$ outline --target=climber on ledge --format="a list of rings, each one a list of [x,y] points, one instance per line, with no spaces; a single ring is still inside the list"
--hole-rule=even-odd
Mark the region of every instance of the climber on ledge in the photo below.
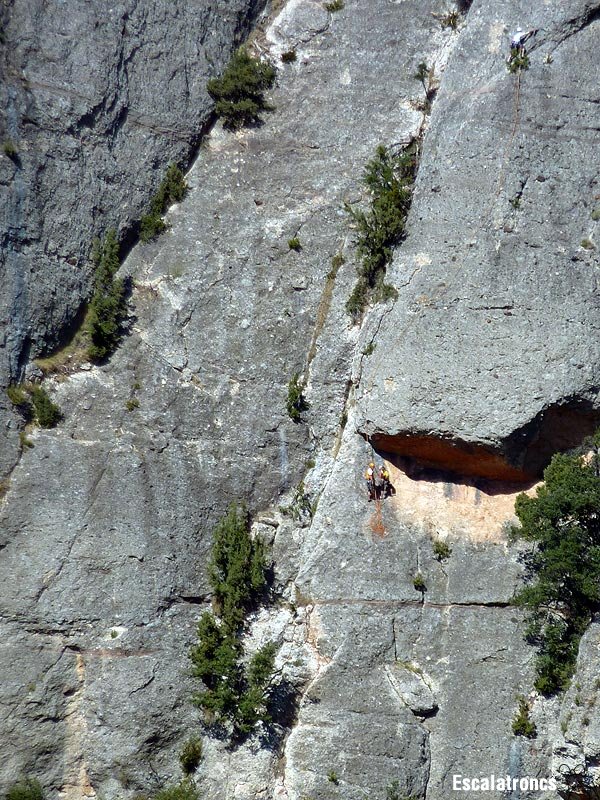
[[[365,473],[365,480],[367,481],[368,497],[369,501],[376,499],[375,467],[374,462],[370,462]]]
[[[391,489],[390,476],[387,468],[384,463],[380,468],[379,476],[380,480],[380,496],[384,499],[388,497],[391,493]]]

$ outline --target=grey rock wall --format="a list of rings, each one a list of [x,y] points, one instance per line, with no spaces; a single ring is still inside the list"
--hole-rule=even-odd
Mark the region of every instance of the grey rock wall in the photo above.
[[[475,2],[442,82],[425,142],[408,235],[394,262],[391,277],[401,296],[382,322],[374,355],[366,365],[360,391],[360,428],[384,449],[467,474],[503,479],[526,480],[538,476],[554,451],[576,445],[598,423],[599,321],[597,222],[592,217],[600,193],[598,178],[600,110],[594,44],[599,32],[599,5],[590,1],[550,4]],[[530,45],[530,67],[518,76],[508,74],[505,62],[509,34],[518,27],[540,29]]]
[[[233,134],[214,128],[189,174],[190,195],[168,215],[173,228],[154,244],[135,248],[123,268],[133,276],[132,331],[110,363],[49,385],[66,418],[56,431],[32,433],[34,448],[25,452],[14,471],[2,510],[1,575],[14,576],[1,596],[1,615],[11,632],[4,663],[11,688],[1,782],[4,787],[21,771],[36,771],[50,791],[80,797],[88,785],[107,798],[150,789],[178,775],[178,748],[199,720],[191,706],[186,654],[194,634],[194,622],[209,600],[205,572],[211,527],[232,499],[242,498],[255,510],[268,506],[298,483],[317,444],[326,452],[334,448],[344,404],[356,331],[349,328],[343,306],[355,277],[343,200],[359,196],[361,169],[380,141],[396,141],[412,134],[422,117],[405,99],[422,93],[411,73],[425,48],[442,39],[430,5],[354,7],[333,15],[316,2],[293,3],[256,42],[277,61],[282,50],[297,48],[297,63],[281,68],[272,101],[276,109],[261,128]],[[245,749],[234,758],[217,742],[205,777],[213,797],[231,794],[237,765],[252,760]],[[309,378],[306,424],[294,424],[284,411],[288,381],[297,370]],[[35,644],[45,653],[25,683],[15,651],[23,658]],[[252,786],[272,784],[274,772],[269,758],[267,773],[255,769]],[[335,280],[329,277],[332,257],[341,251],[348,257]],[[303,250],[291,252],[287,240],[298,235]],[[140,406],[129,413],[125,406],[135,396]],[[228,781],[217,779],[229,761]],[[251,779],[244,765],[240,786]]]
[[[57,344],[67,334],[91,288],[89,257],[92,239],[113,226],[122,235],[143,212],[171,160],[186,163],[211,115],[212,102],[206,91],[206,79],[219,72],[263,4],[258,0],[199,2],[121,0],[115,3],[96,2],[72,3],[16,0],[3,6],[2,39],[0,46],[0,145],[13,144],[18,154],[12,158],[0,150],[0,386],[21,378],[28,359]],[[0,444],[0,473],[14,461],[15,434]],[[5,419],[8,413],[3,390],[0,411]]]
[[[50,798],[133,797],[179,779],[178,753],[189,733],[201,730],[186,659],[196,620],[211,600],[205,570],[212,526],[232,499],[244,498],[258,518],[254,532],[273,542],[278,602],[249,620],[247,650],[277,640],[279,675],[297,690],[297,707],[269,741],[256,735],[238,749],[204,733],[205,760],[196,780],[207,799],[381,797],[394,779],[405,796],[443,800],[452,795],[452,775],[557,775],[562,795],[588,788],[597,776],[596,627],[584,639],[575,683],[566,697],[550,702],[531,697],[537,739],[515,739],[510,728],[518,693],[531,693],[534,651],[523,641],[523,619],[509,603],[522,571],[518,550],[508,546],[502,524],[512,517],[516,486],[497,479],[532,478],[552,446],[572,443],[596,420],[596,250],[578,247],[584,237],[594,240],[595,165],[598,137],[593,75],[598,3],[497,3],[475,0],[456,33],[440,27],[438,2],[349,1],[334,15],[314,0],[289,0],[254,38],[254,46],[280,66],[264,126],[234,134],[213,128],[188,176],[190,193],[168,216],[172,229],[153,244],[134,248],[122,270],[133,277],[131,332],[109,364],[46,383],[66,415],[57,430],[32,432],[33,447],[22,454],[0,508],[0,665],[3,677],[0,725],[0,793],[22,772],[40,777]],[[356,262],[343,202],[362,198],[361,169],[378,144],[405,142],[424,125],[424,149],[406,239],[389,270],[399,301],[373,310],[360,331],[350,326],[343,307],[355,279]],[[386,453],[396,493],[377,508],[368,504],[362,475],[370,450],[366,435]],[[518,25],[541,29],[519,84],[504,65],[509,32]],[[434,65],[440,85],[430,121],[418,110],[423,91],[412,75],[421,60]],[[299,425],[284,412],[288,380],[297,371],[306,379],[310,407]],[[300,525],[281,513],[302,477],[317,512]],[[449,541],[452,555],[441,563],[433,554],[433,539]],[[187,13],[218,12],[209,4],[175,14],[184,30]],[[185,104],[172,103],[173,120],[190,123]],[[278,56],[295,47],[298,61],[282,67]],[[139,41],[160,39],[151,18]],[[330,274],[332,256],[347,258],[336,276]],[[303,250],[291,252],[287,241],[296,235]],[[104,202],[117,223],[120,207]],[[129,16],[151,13],[137,4]],[[419,573],[427,590],[413,586]]]
[[[299,600],[310,607],[318,648],[327,662],[316,675],[302,703],[297,724],[286,744],[288,797],[300,797],[308,781],[311,797],[329,797],[328,772],[333,769],[340,777],[344,795],[359,798],[368,792],[384,798],[387,785],[398,779],[400,795],[443,799],[452,796],[452,776],[549,774],[547,745],[514,738],[510,729],[518,692],[528,693],[532,680],[532,651],[522,639],[522,617],[509,603],[520,572],[516,551],[507,550],[499,523],[487,522],[486,541],[479,541],[477,527],[461,532],[461,515],[479,502],[475,494],[464,504],[448,501],[455,514],[450,526],[444,528],[439,511],[443,495],[458,495],[462,487],[447,482],[432,503],[432,524],[412,516],[406,490],[391,466],[398,494],[382,502],[381,517],[367,499],[357,465],[364,463],[369,453],[351,432],[343,442],[337,463],[299,557],[301,567],[295,582]],[[433,555],[433,538],[447,536],[453,551],[447,562],[439,562]],[[427,590],[417,591],[412,582],[418,573],[422,576]]]

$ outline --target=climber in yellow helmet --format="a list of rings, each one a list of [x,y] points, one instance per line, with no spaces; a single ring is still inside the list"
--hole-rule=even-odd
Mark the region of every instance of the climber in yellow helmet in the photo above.
[[[388,470],[384,463],[380,468],[379,474],[381,489],[381,494],[384,499],[389,496],[391,484],[390,483],[390,475]]]
[[[367,481],[368,497],[369,501],[376,499],[375,469],[375,465],[373,461],[369,462],[369,463],[365,473],[365,480]]]

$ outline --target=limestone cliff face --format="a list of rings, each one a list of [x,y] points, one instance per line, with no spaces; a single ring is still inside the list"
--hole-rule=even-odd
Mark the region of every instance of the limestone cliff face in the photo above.
[[[376,353],[366,364],[360,389],[360,427],[385,449],[466,474],[513,480],[537,478],[553,452],[576,445],[598,423],[599,324],[597,222],[592,215],[598,204],[599,115],[597,80],[584,55],[598,36],[598,3],[539,4],[476,3],[469,14],[469,23],[449,63],[435,106],[423,153],[409,235],[394,263],[394,283],[401,289],[399,300],[381,322]],[[538,29],[529,48],[530,67],[518,76],[507,76],[505,29],[518,24],[525,29]]]
[[[141,215],[171,160],[185,163],[200,139],[213,105],[206,91],[206,80],[220,70],[262,4],[257,0],[201,3],[122,0],[118,2],[46,3],[39,0],[12,0],[1,5],[0,100],[3,110],[0,129],[1,284],[0,385],[20,378],[28,359],[55,345],[69,331],[91,289],[89,255],[93,237],[114,226],[122,236]],[[14,448],[0,443],[0,473],[14,460]]]
[[[66,415],[57,430],[31,434],[35,446],[22,454],[0,508],[0,665],[4,713],[0,718],[0,791],[22,773],[39,776],[51,798],[130,797],[178,779],[180,745],[201,722],[191,705],[186,656],[198,617],[211,601],[205,571],[212,526],[232,499],[245,499],[255,516],[255,533],[272,542],[278,602],[250,619],[247,649],[276,639],[280,677],[296,691],[296,707],[269,733],[232,750],[208,733],[198,787],[210,799],[380,797],[393,779],[404,796],[445,800],[452,795],[452,775],[556,775],[563,796],[591,797],[600,757],[595,672],[598,626],[586,633],[573,689],[562,699],[533,703],[538,739],[517,739],[510,732],[516,694],[531,688],[533,651],[523,640],[522,615],[509,605],[522,568],[503,531],[519,489],[530,487],[553,449],[577,443],[597,419],[597,259],[595,242],[600,107],[594,77],[600,10],[598,2],[462,2],[458,30],[442,27],[438,17],[449,10],[433,0],[350,0],[335,14],[314,0],[288,0],[255,33],[252,46],[280,66],[264,126],[234,134],[214,126],[189,174],[190,193],[169,215],[170,230],[153,244],[133,248],[122,270],[133,277],[132,330],[110,362],[46,384]],[[361,170],[379,143],[405,143],[423,131],[422,157],[405,240],[397,250],[388,276],[399,292],[397,302],[372,309],[360,329],[351,326],[343,307],[354,283],[356,262],[344,202],[362,199]],[[96,144],[113,152],[111,176],[136,174],[145,186],[156,150],[132,160],[129,137],[98,132]],[[396,492],[378,511],[367,503],[361,472],[372,453],[367,436],[389,465]],[[505,69],[509,33],[517,27],[537,28],[528,69],[516,78]],[[160,41],[162,7],[133,4],[128,16],[139,15],[139,52]],[[201,13],[207,26],[230,19],[218,35],[229,44],[240,26],[213,2],[196,11],[170,8],[182,32],[191,13]],[[305,377],[310,407],[298,425],[285,414],[286,385],[296,371]],[[317,513],[301,525],[281,513],[302,476]],[[420,61],[434,67],[438,89],[430,118],[423,113],[423,88],[413,76]],[[184,91],[180,102],[163,98],[164,125],[191,125],[190,100]],[[118,223],[125,197],[132,217],[144,204],[123,186],[116,204],[106,195],[106,218]],[[75,225],[82,243],[101,222],[92,214]],[[434,558],[432,538],[448,540],[453,552],[443,563]],[[40,207],[56,211],[49,181],[41,180]],[[41,342],[47,330],[31,315],[27,338]],[[119,108],[121,93],[100,93],[101,109]],[[56,320],[70,317],[56,280]],[[52,252],[50,230],[40,228],[36,246]],[[90,166],[90,184],[101,192],[103,170]],[[50,152],[71,139],[58,133],[45,149]],[[143,71],[135,83],[145,98],[149,75]],[[11,341],[25,341],[24,327],[12,326]],[[298,59],[284,66],[279,56],[292,48]],[[346,258],[336,274],[331,265],[336,253]],[[427,591],[414,589],[415,575],[422,574]],[[291,237],[299,238],[302,251],[289,250]],[[77,184],[72,168],[56,171]]]

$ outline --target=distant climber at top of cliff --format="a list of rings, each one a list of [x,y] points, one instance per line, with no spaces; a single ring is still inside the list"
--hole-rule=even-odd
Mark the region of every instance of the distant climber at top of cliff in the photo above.
[[[525,44],[537,33],[537,29],[533,29],[525,32],[519,27],[512,35],[510,45],[511,57],[518,55],[525,55]]]

